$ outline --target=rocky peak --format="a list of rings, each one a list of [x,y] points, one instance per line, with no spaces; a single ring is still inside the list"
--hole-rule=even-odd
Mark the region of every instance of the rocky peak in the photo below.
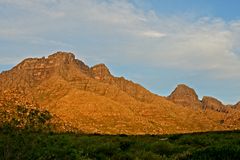
[[[15,67],[15,69],[26,70],[37,69],[52,68],[61,65],[65,64],[69,64],[73,62],[75,59],[75,58],[74,54],[66,52],[57,52],[49,56],[48,57],[48,58],[43,57],[41,58],[28,58],[24,60],[19,64]]]
[[[105,64],[98,64],[96,65],[92,67],[91,66],[91,71],[95,79],[102,80],[107,80],[111,78],[112,78],[112,76],[109,70],[106,66]]]
[[[72,77],[72,78],[78,75],[79,75],[82,77],[92,77],[92,74],[90,68],[83,62],[81,60],[75,59],[75,55],[73,53],[69,52],[58,52],[53,54],[49,56],[48,57],[48,61],[54,65],[54,67],[57,67],[59,71],[60,68],[60,74],[66,78],[68,79],[68,78]]]
[[[73,53],[67,52],[59,52],[61,51],[57,52],[53,54],[48,56],[48,60],[49,59],[57,61],[60,61],[68,63],[73,62],[75,59],[75,55]]]
[[[184,84],[179,84],[176,88],[167,98],[168,99],[174,102],[175,103],[185,106],[195,108],[201,108],[201,104],[198,98],[198,96],[195,91],[195,90],[191,88]]]
[[[214,110],[220,112],[226,112],[226,108],[222,103],[222,102],[213,97],[205,96],[204,96],[202,100],[203,109],[209,109]]]
[[[234,105],[234,109],[235,108],[240,110],[240,101]]]
[[[1,74],[0,84],[3,84],[0,86],[10,87],[8,88],[27,87],[31,87],[35,86],[39,84],[44,80],[48,79],[49,78],[53,75],[65,75],[63,76],[69,75],[68,69],[69,70],[75,70],[72,68],[76,68],[77,71],[79,69],[77,61],[75,58],[74,54],[67,52],[57,52],[45,58],[46,57],[38,58],[28,58],[22,61],[22,62],[12,69]]]

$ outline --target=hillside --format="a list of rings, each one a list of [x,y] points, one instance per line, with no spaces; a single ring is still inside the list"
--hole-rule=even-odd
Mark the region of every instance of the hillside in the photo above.
[[[232,107],[224,106],[220,101],[207,97],[200,101],[197,96],[194,90],[186,86],[178,86],[174,92],[168,97],[163,97],[152,93],[140,85],[121,77],[114,77],[104,63],[90,67],[79,60],[71,53],[61,52],[57,52],[45,58],[29,58],[24,60],[19,64],[10,70],[0,73],[0,91],[2,98],[6,92],[11,91],[15,93],[20,93],[22,98],[16,101],[28,100],[31,103],[37,104],[41,109],[45,109],[57,117],[70,126],[84,132],[89,133],[120,134],[152,134],[179,133],[220,130],[240,129],[240,112],[239,107]]]

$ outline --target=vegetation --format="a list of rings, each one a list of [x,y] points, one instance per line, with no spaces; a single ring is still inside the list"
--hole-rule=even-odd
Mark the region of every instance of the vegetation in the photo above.
[[[53,132],[50,121],[52,117],[50,113],[46,111],[41,111],[37,109],[28,108],[23,106],[16,106],[11,109],[12,110],[6,109],[0,111],[1,120],[0,127],[0,159],[7,160],[13,160],[17,159],[22,160],[30,160],[34,159],[39,160],[91,160],[112,160],[173,160],[206,160],[210,159],[217,160],[222,160],[240,159],[240,131],[230,132],[218,132],[191,134],[163,135],[155,136],[151,135],[139,136],[115,135],[91,135],[71,133],[57,133]]]
[[[1,129],[3,133],[18,132],[26,131],[29,132],[48,132],[52,130],[53,125],[50,124],[50,120],[52,116],[49,111],[44,110],[42,111],[36,108],[31,108],[21,105],[15,105],[17,106],[12,105],[11,107],[5,106],[0,108],[0,129]]]
[[[144,136],[131,136],[119,135],[115,136],[105,135],[86,135],[70,133],[55,134],[57,133],[29,132],[22,132],[0,133],[0,159],[22,159],[26,160],[37,159],[41,160],[60,159],[68,160],[73,159],[98,159],[129,160],[141,159],[146,160],[153,159],[176,159],[180,160],[187,159],[197,159],[201,160],[214,159],[218,160],[222,159],[226,160],[235,159],[240,159],[240,132],[234,132],[210,133],[179,135],[155,136],[148,135]]]

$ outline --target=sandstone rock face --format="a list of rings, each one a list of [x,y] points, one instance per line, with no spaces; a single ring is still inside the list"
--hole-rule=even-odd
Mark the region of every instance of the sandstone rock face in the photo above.
[[[233,107],[239,110],[240,110],[240,102],[236,103]]]
[[[95,79],[104,81],[108,81],[112,79],[113,77],[110,72],[108,68],[107,68],[105,64],[100,64],[96,65],[92,67],[91,66],[91,71]]]
[[[175,103],[179,104],[186,107],[199,108],[203,107],[202,106],[195,91],[191,88],[183,84],[181,84],[176,87],[176,88],[167,98]]]
[[[221,102],[215,98],[206,96],[204,96],[202,100],[203,109],[205,109],[203,110],[209,109],[219,112],[227,112],[227,110],[226,106],[221,103],[223,102]]]
[[[123,77],[114,77],[104,63],[89,67],[83,62],[79,60],[71,53],[61,52],[57,52],[45,58],[29,58],[25,60],[12,69],[4,72],[0,74],[0,102],[3,97],[13,97],[11,96],[5,96],[8,90],[20,91],[20,96],[12,96],[15,97],[22,97],[23,101],[29,101],[37,105],[43,109],[47,109],[71,128],[75,128],[88,133],[121,134],[152,134],[175,133],[181,133],[197,131],[222,130],[240,127],[239,113],[232,109],[231,114],[216,111],[214,107],[210,107],[212,112],[204,112],[194,109],[202,107],[197,95],[193,89],[180,84],[168,98],[162,97],[152,93],[140,85],[128,80]],[[219,124],[218,122],[226,118],[226,124]],[[17,102],[20,100],[13,100]],[[13,92],[14,94],[19,92]]]
[[[93,78],[99,81],[112,85],[116,86],[116,87],[132,96],[134,98],[141,101],[146,102],[151,102],[155,99],[156,95],[155,95],[144,88],[140,85],[128,80],[127,80],[123,77],[115,77],[112,75],[111,74],[109,70],[106,66],[105,64],[99,64],[92,67],[91,66],[91,71]]]
[[[39,85],[42,81],[47,79],[53,75],[56,74],[63,74],[67,69],[70,65],[77,65],[75,62],[75,57],[72,53],[68,53],[58,52],[52,55],[51,54],[48,58],[42,57],[44,58],[30,58],[26,59],[15,67],[10,71],[4,72],[0,75],[0,88],[1,90],[9,88],[31,88],[31,87]]]
[[[103,95],[110,92],[110,93],[117,94],[121,92],[126,92],[132,97],[141,101],[152,102],[156,96],[138,84],[136,84],[121,77],[116,77],[112,76],[109,70],[105,64],[99,64],[94,66],[90,68],[81,61],[75,58],[74,54],[70,53],[62,52],[57,52],[47,57],[39,58],[30,58],[26,59],[10,71],[5,72],[0,75],[0,90],[4,90],[10,88],[21,89],[27,91],[32,89],[30,88],[40,85],[43,81],[47,80],[51,77],[59,77],[55,79],[63,79],[73,84],[77,85],[79,89],[90,91],[94,91],[98,94]],[[119,91],[113,91],[119,89]]]
[[[219,112],[228,112],[228,107],[222,104],[222,102],[213,97],[204,96],[202,100],[200,101],[195,91],[191,88],[183,84],[181,84],[176,87],[176,88],[171,94],[171,95],[167,97],[167,98],[175,103],[179,104],[183,106],[188,107],[197,108],[205,110],[208,109],[213,110]]]

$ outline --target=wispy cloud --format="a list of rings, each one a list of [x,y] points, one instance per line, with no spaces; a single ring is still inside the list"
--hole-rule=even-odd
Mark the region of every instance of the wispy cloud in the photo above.
[[[16,0],[0,0],[0,5],[4,5],[5,18],[0,16],[0,34],[2,40],[10,38],[14,40],[30,36],[32,40],[25,38],[26,43],[38,42],[35,45],[44,41],[54,45],[58,45],[62,48],[73,48],[86,57],[100,57],[106,61],[113,62],[132,63],[136,62],[155,67],[176,68],[191,72],[198,71],[208,72],[210,76],[220,79],[223,78],[236,78],[240,79],[238,72],[240,69],[240,63],[239,59],[240,53],[240,20],[228,22],[220,18],[210,17],[203,17],[201,18],[172,15],[166,17],[159,15],[153,11],[146,11],[135,6],[127,0],[119,1],[106,0],[102,1],[98,0],[73,0],[69,1],[61,0],[24,0],[20,1]]]
[[[145,31],[140,34],[146,37],[159,38],[167,36],[166,35],[166,34],[156,31],[151,30],[153,31]]]

